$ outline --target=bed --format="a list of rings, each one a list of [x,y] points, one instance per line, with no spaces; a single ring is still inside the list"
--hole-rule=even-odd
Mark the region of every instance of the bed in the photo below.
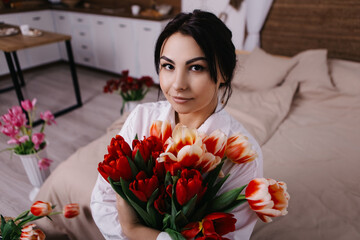
[[[288,190],[291,197],[287,216],[279,218],[268,224],[257,221],[251,240],[270,239],[328,239],[347,240],[360,239],[360,174],[360,58],[359,47],[357,53],[347,54],[348,49],[344,47],[343,52],[338,45],[335,51],[330,45],[324,48],[321,41],[315,41],[317,45],[308,46],[304,49],[297,49],[295,53],[286,54],[266,37],[265,49],[257,48],[248,53],[237,51],[238,62],[233,82],[233,93],[226,110],[242,123],[261,145],[264,158],[264,176],[284,181],[288,184]],[[54,216],[54,222],[41,221],[37,224],[45,231],[48,239],[103,239],[92,219],[89,204],[91,191],[97,176],[97,165],[102,159],[111,138],[119,131],[127,116],[126,114],[111,125],[103,136],[81,148],[57,167],[41,188],[37,199],[56,203],[61,206],[71,202],[78,202],[81,206],[81,216],[68,220]],[[286,6],[281,4],[285,1],[275,1],[264,29],[264,34],[269,28],[268,23],[275,19],[276,9]]]

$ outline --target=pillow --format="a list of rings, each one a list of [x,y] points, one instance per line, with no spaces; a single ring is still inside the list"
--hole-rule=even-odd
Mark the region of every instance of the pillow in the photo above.
[[[284,82],[299,82],[300,84],[299,92],[301,96],[311,95],[316,96],[320,92],[326,90],[334,90],[334,86],[332,85],[329,73],[327,62],[327,49],[318,49],[312,50],[303,51],[292,58],[298,60],[297,64],[289,73]]]
[[[247,92],[234,92],[225,108],[229,114],[230,114],[237,120],[244,125],[245,128],[253,135],[260,145],[265,144],[267,140],[271,137],[288,113],[298,85],[297,83],[293,83],[289,84],[284,84],[281,86],[266,90]]]
[[[330,59],[328,63],[329,63],[330,73],[333,83],[340,92],[356,95],[360,95],[360,63],[356,62],[337,59]]]
[[[296,64],[296,60],[294,59],[272,55],[267,53],[263,49],[257,48],[250,53],[246,59],[242,58],[242,54],[238,54],[238,62],[234,74],[232,85],[235,89],[236,88],[243,90],[248,90],[253,91],[267,89],[272,88],[281,83],[291,68]]]

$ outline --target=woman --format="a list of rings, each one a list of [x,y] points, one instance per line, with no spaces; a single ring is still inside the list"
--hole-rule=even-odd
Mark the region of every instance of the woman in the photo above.
[[[239,165],[227,161],[222,168],[225,174],[230,173],[230,177],[220,191],[223,192],[246,184],[255,177],[262,177],[262,154],[257,142],[248,133],[240,123],[235,120],[223,109],[231,94],[231,81],[236,63],[235,49],[231,39],[232,35],[230,30],[216,16],[211,13],[196,10],[190,14],[181,13],[174,18],[165,28],[158,39],[155,50],[155,64],[159,76],[161,89],[167,100],[158,102],[139,105],[129,116],[120,133],[128,143],[136,136],[148,136],[150,125],[154,120],[169,121],[174,126],[179,123],[209,134],[218,128],[228,136],[240,132],[248,137],[258,155],[255,161]],[[132,209],[121,197],[117,197],[109,184],[99,175],[98,179],[92,194],[91,207],[94,220],[106,239],[170,239],[169,234],[141,225]],[[257,218],[247,204],[242,204],[231,212],[237,217],[236,231],[224,236],[231,239],[249,239]]]

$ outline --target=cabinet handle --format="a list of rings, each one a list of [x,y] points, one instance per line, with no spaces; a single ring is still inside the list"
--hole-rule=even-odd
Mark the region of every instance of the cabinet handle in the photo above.
[[[83,49],[86,49],[89,48],[85,45],[81,45],[82,50]]]
[[[119,24],[119,27],[122,28],[126,28],[126,25],[124,24]]]
[[[63,16],[59,16],[60,21],[61,20],[64,20],[66,18]]]
[[[83,19],[79,18],[76,20],[79,22],[83,22]]]
[[[87,35],[83,32],[78,33],[81,35],[79,36],[83,36]]]
[[[104,23],[101,21],[97,21],[98,26],[99,25],[102,25]]]
[[[39,16],[35,17],[33,17],[33,21],[37,21],[41,20],[41,17]]]
[[[151,31],[151,28],[147,27],[144,27],[143,30],[146,31]]]
[[[90,59],[85,57],[83,60],[86,62],[89,62],[90,60]]]

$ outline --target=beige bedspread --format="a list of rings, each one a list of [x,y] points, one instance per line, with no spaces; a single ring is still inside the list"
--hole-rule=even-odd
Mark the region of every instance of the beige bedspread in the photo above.
[[[287,62],[258,50],[249,56],[252,68],[247,68],[247,58],[239,59],[243,68],[254,70],[245,72],[240,69],[234,80],[234,92],[226,110],[246,126],[262,146],[264,161],[264,176],[287,182],[291,198],[288,215],[268,224],[258,221],[251,239],[255,240],[272,239],[284,239],[349,240],[360,239],[360,103],[360,78],[357,74],[360,64],[354,63],[334,62],[328,63],[325,50],[307,51],[296,56]],[[97,163],[101,161],[110,140],[120,129],[125,117],[117,121],[105,135],[79,150],[57,168],[47,180],[41,189],[37,199],[57,203],[61,207],[70,202],[77,202],[81,204],[81,215],[77,218],[65,221],[61,218],[54,218],[54,222],[45,221],[39,222],[39,226],[46,231],[48,239],[65,239],[65,234],[72,239],[103,239],[93,221],[89,207],[91,191],[97,176]],[[267,67],[277,74],[271,75],[272,71],[264,70],[265,76],[260,71]],[[268,82],[262,86],[260,78]],[[250,79],[252,83],[243,83]]]

